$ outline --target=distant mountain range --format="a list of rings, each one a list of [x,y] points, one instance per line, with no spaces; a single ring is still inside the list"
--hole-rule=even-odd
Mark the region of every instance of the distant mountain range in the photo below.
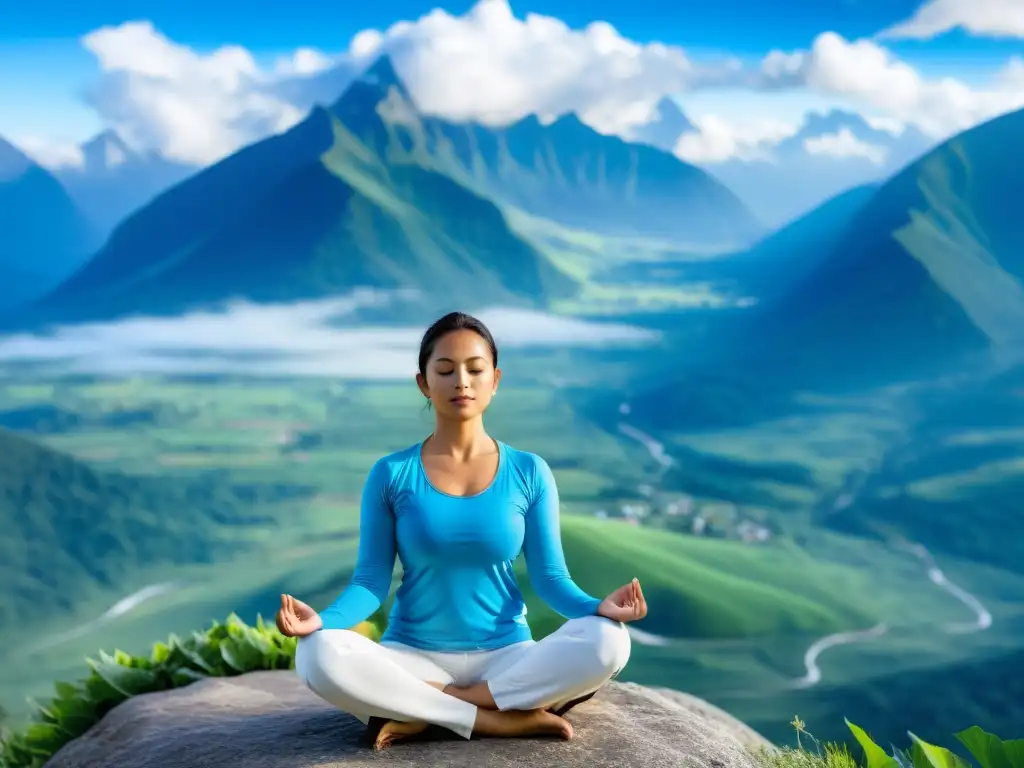
[[[680,137],[698,130],[685,114],[675,100],[668,98],[662,98],[656,106],[654,116],[651,121],[633,130],[629,137],[630,141],[651,145],[669,152],[673,152]]]
[[[839,110],[824,113],[810,113],[796,134],[778,143],[764,159],[736,160],[702,166],[735,192],[768,225],[777,226],[796,218],[842,190],[883,181],[928,151],[935,144],[913,126],[907,126],[899,134],[873,127],[859,114]]]
[[[105,239],[119,222],[162,192],[196,172],[199,168],[169,160],[155,152],[138,153],[128,146],[115,131],[106,130],[81,146],[83,162],[80,166],[65,166],[53,172],[81,211],[89,220],[101,238]]]
[[[952,373],[964,365],[1016,359],[1024,349],[1024,229],[1020,225],[1019,201],[1024,199],[1024,155],[1015,151],[1024,137],[1024,110],[991,120],[949,140],[876,189],[867,188],[836,199],[755,248],[773,251],[772,240],[785,239],[787,265],[769,297],[699,349],[689,350],[679,380],[638,398],[632,415],[638,423],[664,428],[668,417],[682,423],[709,416],[701,404],[710,398],[718,404],[745,403],[718,415],[733,419],[749,418],[777,392],[819,388],[853,391],[867,387]]]
[[[55,177],[0,137],[0,275],[0,310],[9,309],[41,295],[82,263],[98,244],[98,235]]]
[[[796,133],[773,146],[760,147],[754,157],[739,157],[721,162],[698,162],[699,166],[721,181],[741,199],[768,228],[774,229],[792,221],[842,192],[854,187],[880,183],[926,152],[935,143],[913,126],[891,131],[875,127],[859,114],[838,109],[825,112],[809,112]],[[655,119],[631,133],[629,139],[674,152],[683,136],[698,134],[700,130],[673,99],[663,99],[657,106]]]
[[[708,243],[750,240],[760,229],[740,202],[710,176],[664,152],[598,134],[572,116],[545,127],[532,117],[501,131],[425,118],[417,111],[388,59],[382,58],[329,108],[317,108],[293,129],[250,146],[166,190],[119,225],[92,260],[58,288],[7,324],[19,325],[116,317],[139,312],[173,314],[239,297],[257,301],[286,301],[319,297],[359,287],[414,288],[434,300],[545,306],[552,300],[575,294],[578,285],[508,226],[501,209],[511,204],[558,221],[611,232],[636,231]]]
[[[497,202],[568,225],[603,234],[628,234],[667,238],[690,245],[713,246],[747,244],[764,230],[728,189],[704,172],[666,152],[597,133],[571,113],[546,126],[532,115],[501,130],[473,124],[455,124],[422,115],[396,74],[389,59],[384,57],[350,87],[343,98],[332,108],[346,126],[393,164],[417,164],[437,170]]]

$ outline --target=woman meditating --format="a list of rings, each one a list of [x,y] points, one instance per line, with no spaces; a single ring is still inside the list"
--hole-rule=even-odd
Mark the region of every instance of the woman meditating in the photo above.
[[[648,608],[635,578],[602,600],[588,595],[573,582],[565,564],[560,537],[558,492],[551,471],[542,458],[496,441],[485,432],[482,417],[499,385],[498,352],[491,334],[479,320],[461,313],[450,313],[428,328],[421,343],[417,384],[436,412],[436,429],[423,441],[375,462],[362,493],[358,556],[351,583],[322,614],[291,596],[283,594],[276,624],[284,634],[298,637],[295,668],[307,686],[326,701],[379,730],[373,736],[377,749],[422,732],[431,724],[444,727],[463,737],[547,735],[569,739],[574,731],[563,715],[595,692],[627,664],[631,640],[623,623],[644,618]],[[531,585],[540,598],[569,621],[540,641],[533,640],[512,565],[523,551]],[[380,644],[350,629],[374,614],[389,594],[396,555],[400,558],[404,573]]]

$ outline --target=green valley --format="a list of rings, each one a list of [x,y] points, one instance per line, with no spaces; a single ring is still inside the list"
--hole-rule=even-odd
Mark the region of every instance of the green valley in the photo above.
[[[809,646],[826,635],[889,625],[887,636],[829,651],[822,661],[828,683],[858,691],[883,671],[910,668],[921,660],[936,675],[944,665],[1016,647],[1009,603],[1022,580],[1004,571],[942,558],[953,579],[983,599],[997,618],[991,629],[955,643],[934,627],[968,619],[969,610],[931,583],[917,559],[884,543],[822,531],[812,520],[814,500],[836,494],[846,475],[873,457],[870,431],[892,429],[893,414],[852,412],[842,439],[834,402],[828,416],[768,433],[678,435],[668,447],[675,457],[704,455],[702,475],[730,478],[700,490],[682,476],[665,472],[633,438],[604,431],[581,417],[565,394],[529,380],[505,387],[488,417],[491,431],[515,446],[541,453],[554,469],[562,498],[564,542],[569,567],[583,588],[601,594],[637,575],[645,586],[653,613],[638,627],[657,642],[637,640],[627,679],[672,686],[697,693],[743,717],[767,718],[743,692],[760,689],[810,714],[818,693],[791,687],[805,672],[802,659]],[[246,546],[219,553],[215,562],[145,564],[110,553],[107,582],[97,582],[81,571],[61,570],[55,583],[29,568],[23,577],[36,595],[66,594],[68,580],[83,582],[72,607],[23,620],[2,639],[29,631],[39,641],[20,645],[0,675],[0,703],[19,718],[24,695],[45,696],[54,679],[75,679],[83,657],[100,647],[139,652],[170,632],[186,633],[234,610],[247,621],[273,613],[280,591],[291,591],[325,607],[344,585],[354,565],[358,498],[367,469],[376,457],[420,439],[433,422],[412,385],[314,379],[60,378],[46,380],[9,376],[0,390],[0,421],[31,432],[32,441],[72,457],[102,478],[125,472],[142,484],[159,480],[191,499],[197,484],[221,484],[237,495],[230,511],[253,518],[244,528]],[[759,502],[740,501],[737,509],[782,531],[764,542],[746,542],[713,525],[704,536],[677,525],[756,492]],[[625,519],[597,520],[596,512],[662,503],[643,489],[650,484],[671,494],[691,492],[697,507],[688,518],[662,518],[655,508],[635,526]],[[726,453],[749,448],[754,463],[759,445],[781,466],[788,462],[806,469],[737,474]],[[203,504],[152,507],[145,521],[174,529],[204,512]],[[540,636],[559,622],[534,596],[523,577],[531,624]],[[206,544],[237,542],[241,528],[196,523]],[[979,704],[968,696],[935,724],[941,728]],[[813,448],[826,435],[850,456],[822,457]],[[179,548],[175,538],[143,531],[149,546]],[[112,529],[122,542],[114,551],[132,552],[134,530]],[[529,360],[517,359],[512,368],[530,372]],[[80,534],[80,547],[95,542]]]

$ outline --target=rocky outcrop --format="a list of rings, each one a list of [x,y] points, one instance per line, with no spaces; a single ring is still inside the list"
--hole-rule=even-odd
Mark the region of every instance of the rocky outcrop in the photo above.
[[[379,754],[362,744],[363,724],[328,705],[305,688],[294,672],[257,672],[236,677],[208,679],[177,690],[133,697],[116,707],[86,734],[64,746],[47,764],[47,768],[349,768],[387,763],[396,766],[443,766],[447,768],[552,768],[621,768],[657,766],[695,768],[755,768],[749,750],[770,746],[762,737],[723,711],[686,694],[627,683],[611,683],[591,700],[568,713],[577,735],[570,742],[536,739],[466,741],[455,737],[397,745]]]

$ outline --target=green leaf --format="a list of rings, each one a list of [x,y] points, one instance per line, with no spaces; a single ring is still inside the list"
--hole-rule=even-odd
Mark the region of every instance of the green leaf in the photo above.
[[[76,686],[66,682],[57,681],[54,685],[57,697],[61,699],[76,699],[82,695],[82,691]]]
[[[845,722],[865,753],[868,768],[900,768],[899,762],[888,754],[870,738],[864,730],[844,718]]]
[[[136,695],[154,690],[157,686],[157,676],[151,671],[122,665],[113,660],[110,656],[101,653],[101,660],[90,662],[96,673],[112,687],[127,697]]]
[[[225,638],[212,635],[207,636],[200,633],[194,633],[192,638],[194,651],[203,661],[209,673],[219,675],[223,675],[227,673],[223,666],[223,659],[219,648]]]
[[[94,669],[92,673],[85,681],[85,695],[93,704],[98,705],[105,703],[118,703],[126,698],[126,694],[113,686]],[[91,660],[87,660],[90,665],[95,662]]]
[[[1002,742],[1004,752],[1012,768],[1024,768],[1024,739],[1015,739]]]
[[[978,762],[982,768],[1011,768],[1011,764],[1003,746],[1001,739],[976,725],[955,734],[958,739]]]
[[[88,701],[84,699],[62,698],[51,702],[50,707],[53,714],[62,728],[74,737],[80,735],[99,720],[95,707]]]
[[[55,724],[49,723],[33,723],[27,727],[23,735],[25,747],[32,754],[49,757],[62,747],[69,739],[68,734]]]
[[[969,764],[962,758],[944,747],[930,744],[920,739],[913,732],[908,732],[914,746],[915,768],[969,768]]]
[[[175,639],[172,648],[188,662],[200,670],[209,674],[214,673],[214,668],[197,652],[193,649],[186,646],[184,642]]]
[[[233,638],[227,638],[220,644],[220,651],[224,660],[230,667],[238,672],[242,673],[262,668],[263,656],[254,646],[244,641]]]
[[[165,664],[171,656],[171,647],[164,643],[158,642],[153,645],[151,656],[151,659],[154,664]]]

